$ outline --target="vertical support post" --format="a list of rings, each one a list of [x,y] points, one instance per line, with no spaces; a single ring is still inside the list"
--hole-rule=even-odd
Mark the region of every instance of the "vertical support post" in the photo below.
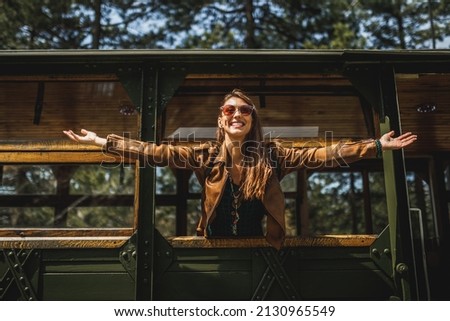
[[[136,286],[136,300],[153,300],[153,272],[154,232],[155,224],[154,220],[155,198],[155,168],[142,162],[138,162],[139,166],[138,171],[138,199],[137,204],[138,208],[137,239]],[[155,67],[148,66],[143,68],[142,75],[142,89],[140,123],[140,139],[143,141],[155,141],[158,97],[158,73]]]
[[[412,240],[409,207],[409,202],[406,181],[406,174],[403,150],[383,152],[383,160],[384,168],[389,221],[393,271],[393,279],[399,291],[399,294],[403,300],[413,300],[417,299],[418,295],[413,289],[415,289],[415,273],[414,256]],[[385,111],[386,118],[380,118],[380,123],[381,135],[393,129],[396,135],[401,135],[401,127],[397,93],[395,78],[395,72],[392,66],[386,65],[382,67],[379,80],[381,99],[381,109]]]
[[[188,204],[186,196],[189,192],[189,179],[191,172],[183,169],[179,169],[175,171],[176,175],[177,193],[178,200],[176,210],[176,235],[186,235],[187,231],[187,220]]]

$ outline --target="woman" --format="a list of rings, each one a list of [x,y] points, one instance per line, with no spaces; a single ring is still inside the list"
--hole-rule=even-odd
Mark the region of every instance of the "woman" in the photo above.
[[[408,132],[394,139],[394,132],[389,132],[377,140],[370,139],[357,142],[345,143],[341,142],[327,147],[298,149],[283,147],[274,143],[264,143],[260,119],[252,101],[243,91],[236,89],[225,96],[217,118],[218,126],[215,141],[196,148],[163,144],[159,145],[128,139],[112,134],[105,138],[99,137],[93,132],[82,129],[82,137],[69,130],[64,132],[69,138],[80,143],[103,146],[107,153],[126,153],[127,157],[139,158],[152,165],[179,168],[187,168],[193,170],[203,187],[202,198],[202,216],[197,229],[198,235],[210,236],[263,236],[261,223],[263,218],[267,214],[266,240],[278,250],[282,245],[285,235],[284,198],[279,182],[286,175],[293,171],[306,168],[317,168],[325,166],[335,166],[374,156],[381,157],[382,151],[400,149],[413,143],[418,137]]]

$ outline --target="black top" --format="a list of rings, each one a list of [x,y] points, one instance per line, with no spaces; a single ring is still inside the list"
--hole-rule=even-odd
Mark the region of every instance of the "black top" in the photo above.
[[[240,188],[229,180],[227,180],[222,198],[216,210],[216,215],[213,221],[208,226],[208,236],[263,236],[262,224],[261,223],[266,211],[260,199],[255,199],[242,201],[240,207],[238,207],[239,219],[237,223],[237,235],[233,235],[232,228],[232,222],[233,220],[232,213],[234,209],[232,205],[233,198],[231,184],[233,184],[233,190],[236,191]]]

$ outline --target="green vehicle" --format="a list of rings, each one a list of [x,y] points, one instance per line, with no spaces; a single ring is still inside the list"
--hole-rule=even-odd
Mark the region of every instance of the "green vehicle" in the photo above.
[[[450,51],[276,50],[215,50],[184,51],[170,50],[52,51],[0,51],[0,300],[448,300],[450,257],[449,201],[450,197]],[[277,252],[262,238],[205,238],[194,234],[200,214],[200,187],[190,171],[155,168],[122,155],[107,155],[99,148],[74,143],[64,136],[62,130],[87,128],[105,136],[112,133],[146,141],[176,144],[196,144],[214,138],[215,112],[225,93],[236,87],[245,90],[257,104],[269,140],[281,138],[284,144],[297,148],[326,145],[335,140],[373,138],[391,130],[399,133],[411,131],[420,137],[409,149],[384,152],[382,159],[365,159],[344,167],[320,170],[310,169],[293,173],[282,182],[286,203],[287,238],[283,248]]]

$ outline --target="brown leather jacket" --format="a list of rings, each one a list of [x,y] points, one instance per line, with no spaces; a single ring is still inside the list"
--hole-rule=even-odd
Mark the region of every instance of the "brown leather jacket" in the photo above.
[[[177,146],[168,144],[160,145],[133,140],[112,134],[107,137],[106,152],[118,156],[135,159],[139,159],[153,166],[166,166],[193,170],[203,188],[202,195],[202,215],[197,229],[198,235],[208,236],[206,227],[214,218],[216,209],[220,201],[227,178],[226,166],[227,154],[225,145],[219,146],[209,143],[196,147]],[[273,169],[262,201],[267,211],[266,240],[277,249],[281,248],[285,235],[285,219],[284,215],[285,203],[279,180],[291,172],[299,169],[344,166],[348,163],[362,159],[376,157],[376,147],[375,140],[370,139],[356,142],[342,142],[326,147],[297,149],[299,148],[285,148],[278,144],[268,144],[275,148],[275,155],[277,170]]]

